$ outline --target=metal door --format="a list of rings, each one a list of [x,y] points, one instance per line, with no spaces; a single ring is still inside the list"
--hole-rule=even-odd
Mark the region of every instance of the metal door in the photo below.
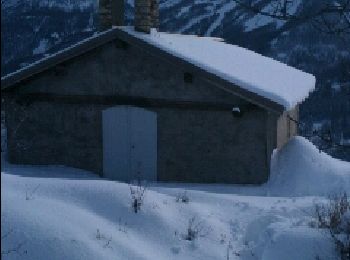
[[[156,181],[157,177],[157,118],[156,113],[141,108],[129,106],[118,106],[103,111],[103,171],[104,177],[115,180],[126,181],[134,180],[139,178],[143,180]]]

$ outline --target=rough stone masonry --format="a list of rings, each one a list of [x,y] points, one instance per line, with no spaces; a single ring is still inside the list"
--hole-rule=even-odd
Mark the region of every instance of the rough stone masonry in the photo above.
[[[142,32],[149,33],[151,28],[159,28],[159,7],[158,0],[135,0],[135,21],[134,19],[135,30]]]

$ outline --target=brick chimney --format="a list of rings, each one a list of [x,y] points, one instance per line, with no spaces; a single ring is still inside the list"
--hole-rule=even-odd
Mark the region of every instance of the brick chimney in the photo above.
[[[104,31],[109,29],[113,26],[123,26],[124,24],[124,0],[99,0],[99,31]]]
[[[150,29],[153,28],[159,29],[159,7],[158,0],[135,0],[135,15],[134,22],[135,30],[141,32],[150,33]]]

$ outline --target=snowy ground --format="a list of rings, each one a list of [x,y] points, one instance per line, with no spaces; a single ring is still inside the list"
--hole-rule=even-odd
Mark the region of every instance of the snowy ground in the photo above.
[[[101,179],[90,173],[63,167],[32,167],[4,165],[1,175],[1,247],[3,259],[175,259],[277,259],[314,259],[318,256],[322,259],[337,259],[332,242],[324,232],[310,227],[315,203],[326,202],[325,196],[345,190],[350,191],[350,163],[338,161],[320,152],[311,144],[301,137],[294,139],[281,151],[273,155],[272,181],[260,187],[227,185],[149,184],[140,213],[132,212],[129,185]],[[193,241],[185,241],[189,220],[194,217],[199,231],[199,237]],[[175,198],[186,190],[189,199],[188,203],[177,202]]]

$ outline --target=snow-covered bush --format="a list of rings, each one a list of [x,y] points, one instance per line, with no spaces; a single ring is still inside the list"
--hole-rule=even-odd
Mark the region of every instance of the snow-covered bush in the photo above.
[[[350,200],[347,194],[345,193],[342,195],[338,195],[333,197],[329,199],[328,205],[316,205],[316,211],[317,224],[318,228],[322,229],[326,229],[330,236],[334,242],[342,260],[350,260]]]

